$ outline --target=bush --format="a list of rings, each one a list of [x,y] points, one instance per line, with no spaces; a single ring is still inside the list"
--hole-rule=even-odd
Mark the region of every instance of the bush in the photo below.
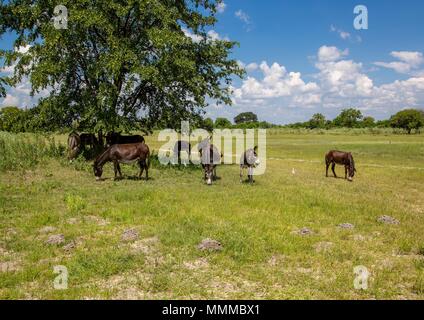
[[[61,144],[57,144],[53,138],[45,138],[39,135],[27,134],[12,134],[4,132],[0,132],[0,171],[8,171],[23,170],[33,168],[40,163],[43,159],[55,157],[63,157],[66,148]]]

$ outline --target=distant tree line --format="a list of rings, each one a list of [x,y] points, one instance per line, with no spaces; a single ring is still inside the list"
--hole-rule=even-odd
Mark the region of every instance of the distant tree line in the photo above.
[[[413,132],[419,132],[424,126],[424,110],[412,109],[407,109],[400,111],[386,120],[376,121],[372,116],[364,116],[360,110],[352,108],[348,108],[341,111],[339,115],[332,120],[327,119],[323,114],[319,113],[314,114],[311,119],[305,122],[300,122],[287,125],[277,125],[264,121],[259,121],[257,115],[252,112],[245,112],[241,113],[234,118],[232,123],[229,119],[222,117],[215,118],[215,121],[210,118],[203,119],[200,116],[191,123],[193,127],[203,128],[209,131],[213,131],[213,129],[235,128],[246,129],[262,128],[266,129],[283,127],[294,128],[317,129],[348,128],[397,128],[402,129],[409,134]],[[0,131],[19,132],[48,132],[70,130],[73,126],[71,119],[67,120],[59,116],[56,118],[52,112],[44,112],[46,106],[39,107],[28,109],[22,109],[15,107],[3,107],[0,111]],[[157,126],[153,129],[164,129],[160,126]]]
[[[286,127],[295,128],[320,129],[345,128],[396,128],[405,130],[409,135],[414,130],[419,133],[420,128],[424,127],[424,110],[408,109],[403,110],[390,117],[390,119],[376,121],[372,116],[364,116],[360,110],[352,108],[347,109],[343,109],[339,115],[332,120],[325,119],[325,116],[320,113],[314,114],[309,121],[296,123],[288,125]]]

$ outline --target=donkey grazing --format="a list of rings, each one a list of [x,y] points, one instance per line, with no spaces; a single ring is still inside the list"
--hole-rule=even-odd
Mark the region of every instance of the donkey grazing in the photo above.
[[[149,147],[144,143],[135,143],[133,144],[115,144],[110,147],[99,156],[95,159],[93,167],[96,180],[100,180],[103,172],[103,167],[106,162],[113,162],[114,166],[115,180],[119,172],[119,178],[122,178],[122,175],[119,163],[131,164],[130,163],[138,162],[140,169],[139,177],[140,179],[145,168],[146,172],[146,180],[148,180],[148,169],[150,165],[150,154]]]
[[[352,181],[353,176],[354,177],[356,170],[354,160],[352,154],[349,152],[345,152],[333,150],[331,150],[325,155],[326,169],[326,177],[328,177],[328,170],[331,163],[332,167],[332,171],[335,177],[337,178],[335,171],[335,164],[344,165],[345,169],[345,177],[348,181]]]
[[[209,143],[202,146],[200,150],[201,162],[204,172],[204,177],[207,185],[212,185],[212,181],[217,178],[216,169],[217,165],[221,163],[221,158],[222,156],[219,151],[214,145]]]
[[[254,183],[253,176],[253,168],[259,165],[260,161],[257,155],[257,147],[256,145],[253,149],[249,149],[243,153],[240,159],[240,182],[242,182],[243,176],[243,169],[247,168],[248,170],[248,179],[250,183]]]

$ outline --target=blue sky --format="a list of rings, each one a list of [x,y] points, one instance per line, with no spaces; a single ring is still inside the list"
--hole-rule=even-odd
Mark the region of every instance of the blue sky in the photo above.
[[[285,123],[308,120],[313,113],[320,112],[331,119],[345,107],[359,107],[364,114],[380,119],[387,118],[396,111],[409,107],[424,107],[424,2],[419,0],[396,1],[392,0],[353,1],[347,0],[269,0],[265,1],[251,0],[224,0],[218,23],[213,29],[213,35],[238,41],[241,47],[234,49],[233,57],[248,69],[247,78],[234,81],[233,106],[210,106],[206,115],[215,118],[221,116],[231,119],[240,112],[249,111],[257,113],[260,119],[276,123]],[[20,88],[9,88],[7,99],[0,100],[0,105],[15,104],[21,106],[35,103],[37,98],[28,97],[29,83],[23,83]],[[355,5],[364,4],[368,10],[368,30],[355,30],[353,24],[355,16],[353,12]],[[1,40],[1,48],[10,47],[12,38],[6,37]]]

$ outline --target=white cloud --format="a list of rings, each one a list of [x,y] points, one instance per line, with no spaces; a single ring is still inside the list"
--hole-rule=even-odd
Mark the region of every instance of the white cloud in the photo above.
[[[313,82],[305,83],[299,72],[287,72],[285,67],[277,63],[270,65],[264,61],[259,66],[256,64],[250,64],[252,70],[255,65],[262,73],[263,77],[259,80],[249,75],[246,80],[244,80],[240,88],[234,88],[234,101],[236,105],[245,104],[265,104],[266,100],[285,97],[290,97],[289,104],[303,99],[304,103],[316,102],[319,97],[315,94],[319,89],[317,84]]]
[[[240,9],[239,10],[235,12],[235,16],[241,20],[242,21],[246,23],[250,23],[250,18],[245,12]]]
[[[259,118],[277,122],[285,122],[285,116],[290,113],[291,121],[306,121],[306,115],[313,111],[328,113],[324,110],[337,110],[348,107],[355,107],[372,113],[389,115],[405,107],[422,107],[424,103],[424,73],[412,77],[406,80],[399,80],[378,86],[374,82],[370,76],[366,74],[362,63],[346,58],[348,50],[343,51],[335,47],[322,46],[318,51],[317,58],[315,65],[317,72],[313,75],[314,81],[305,81],[299,72],[288,72],[286,67],[277,63],[270,64],[263,62],[259,64],[253,63],[244,66],[248,72],[261,71],[263,77],[255,77],[251,74],[237,87],[233,88],[233,98],[236,112],[249,111],[257,112]],[[403,60],[399,62],[420,66],[420,55],[398,52],[391,55]],[[294,107],[309,111],[297,111],[298,115],[289,109]]]
[[[339,50],[337,47],[331,46],[327,46],[323,45],[325,46],[320,47],[318,51],[318,57],[319,61],[325,62],[328,61],[335,61],[340,59],[344,56],[348,55],[349,53],[348,48],[343,51]]]
[[[330,31],[338,34],[340,38],[347,41],[348,40],[352,42],[358,42],[358,43],[362,42],[362,38],[358,35],[355,36],[348,32],[336,27],[337,26],[331,25],[330,27]]]
[[[222,2],[218,3],[216,7],[218,13],[223,13],[225,10],[227,5],[226,4],[223,0]]]
[[[416,67],[420,65],[424,62],[423,54],[420,52],[400,51],[394,51],[390,54],[394,57],[409,64],[414,67]]]
[[[251,31],[251,24],[252,26],[251,20],[248,14],[243,11],[244,10],[239,9],[239,10],[235,12],[235,16],[244,23],[246,30],[247,31]]]
[[[260,66],[256,63],[252,63],[248,64],[246,67],[245,65],[246,70],[250,72],[253,71],[257,70],[259,67]]]
[[[424,62],[424,58],[422,52],[400,51],[394,51],[389,55],[401,61],[383,62],[379,61],[374,63],[375,65],[386,68],[392,69],[398,73],[407,74],[417,70]]]
[[[227,37],[222,37],[214,30],[210,30],[207,32],[207,36],[208,40],[212,41],[223,40],[229,41],[229,38]],[[203,40],[203,37],[199,35],[197,35],[193,33],[189,30],[185,28],[182,28],[182,30],[186,36],[190,38],[195,42],[199,42]]]

